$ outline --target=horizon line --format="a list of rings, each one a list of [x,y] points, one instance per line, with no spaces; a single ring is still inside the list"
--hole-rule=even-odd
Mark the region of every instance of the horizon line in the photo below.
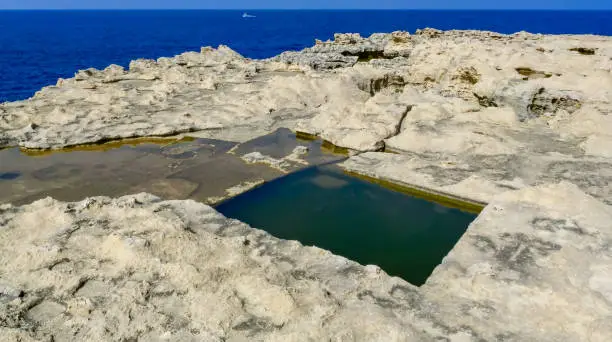
[[[0,8],[0,11],[612,11],[612,8],[526,8],[522,9],[512,8],[381,8],[303,8],[299,9],[295,8]]]

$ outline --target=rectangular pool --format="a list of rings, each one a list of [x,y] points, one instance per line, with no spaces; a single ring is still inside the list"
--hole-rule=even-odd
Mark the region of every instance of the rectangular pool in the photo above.
[[[452,248],[475,218],[475,214],[403,194],[346,174],[334,166],[319,166],[300,171],[270,182],[218,205],[216,209],[227,217],[238,219],[254,227],[262,229],[279,238],[299,241],[305,245],[314,245],[365,265],[370,264],[378,265],[390,275],[398,276],[415,285],[422,285],[435,268]]]

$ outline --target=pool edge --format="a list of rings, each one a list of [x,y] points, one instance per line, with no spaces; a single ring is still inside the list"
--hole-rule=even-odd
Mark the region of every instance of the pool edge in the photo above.
[[[478,201],[431,189],[413,184],[409,184],[404,182],[375,177],[359,173],[354,171],[350,171],[343,169],[344,174],[373,183],[385,188],[439,204],[444,206],[453,208],[476,214],[480,213],[488,203]]]

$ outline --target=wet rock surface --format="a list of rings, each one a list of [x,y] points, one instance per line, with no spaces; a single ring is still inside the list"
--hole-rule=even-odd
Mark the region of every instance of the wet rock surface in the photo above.
[[[70,150],[38,152],[9,149],[0,151],[0,203],[25,204],[48,196],[65,201],[74,201],[93,196],[120,196],[134,193],[147,192],[165,199],[191,199],[210,204],[216,203],[285,174],[307,167],[345,159],[345,157],[322,150],[320,140],[297,140],[295,134],[287,129],[280,129],[267,135],[242,143],[208,139],[195,139],[191,141],[164,140],[156,142],[138,141],[90,146],[84,146]],[[245,163],[254,155],[261,157],[251,163]]]
[[[369,152],[354,156],[339,165],[348,171],[431,191],[457,198],[482,203],[488,203],[498,195],[507,191],[525,188],[529,186],[566,181],[576,184],[585,192],[608,204],[612,204],[612,160],[605,158],[578,158],[561,155],[535,155],[530,157],[509,154],[491,155],[459,155],[403,153],[399,154]]]

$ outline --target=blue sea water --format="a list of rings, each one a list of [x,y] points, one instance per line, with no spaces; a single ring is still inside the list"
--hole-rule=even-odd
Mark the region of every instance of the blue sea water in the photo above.
[[[442,29],[477,29],[511,33],[523,30],[536,33],[584,33],[612,35],[612,11],[254,11],[255,18],[241,18],[242,12],[234,11],[0,11],[0,102],[26,99],[43,86],[57,83],[57,78],[72,77],[77,70],[90,67],[103,68],[113,63],[125,66],[133,59],[169,56],[208,45],[226,44],[247,57],[256,58],[270,57],[286,50],[296,50],[312,45],[315,38],[324,39],[331,38],[334,32],[356,32],[366,35],[376,32],[407,30],[412,32],[418,28],[431,27]]]

